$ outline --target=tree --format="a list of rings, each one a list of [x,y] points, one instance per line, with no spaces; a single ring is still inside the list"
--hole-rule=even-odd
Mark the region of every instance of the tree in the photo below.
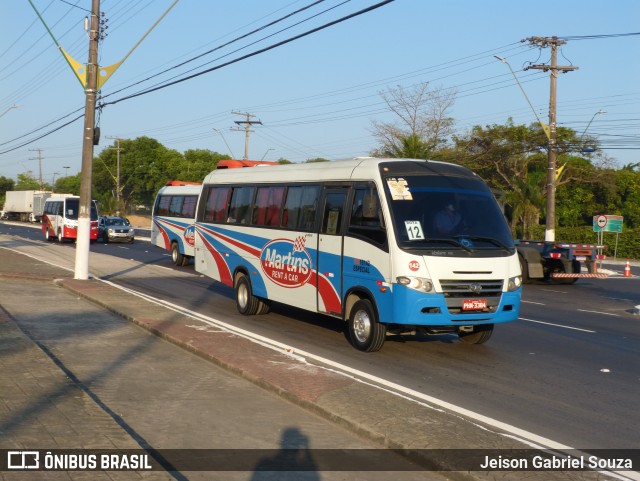
[[[220,160],[231,159],[231,157],[225,154],[221,154],[207,149],[189,149],[183,153],[184,161],[181,166],[176,180],[180,180],[198,182],[202,182],[206,176],[213,170],[215,170],[217,165]]]
[[[121,205],[117,205],[116,199],[118,199],[117,150],[105,148],[93,162],[93,180],[96,196],[101,203],[103,209],[112,211],[121,210],[126,211],[129,206],[138,204],[151,205],[159,188],[165,185],[167,181],[178,179],[180,171],[184,164],[184,157],[180,152],[168,149],[156,140],[146,137],[140,137],[134,140],[120,140],[120,173],[119,177]]]
[[[430,154],[445,145],[452,132],[453,119],[447,115],[455,100],[455,92],[438,89],[430,90],[428,82],[424,82],[408,88],[399,86],[380,93],[387,107],[397,118],[397,122],[386,122],[372,121],[373,128],[372,132],[380,144],[371,154],[376,157],[385,156],[423,158],[428,158]]]
[[[3,208],[5,202],[6,196],[6,192],[14,189],[15,183],[13,179],[2,176],[0,176],[0,209]]]
[[[68,193],[76,195],[79,195],[80,191],[81,173],[74,176],[70,176],[62,177],[57,180],[53,189],[57,193]]]
[[[14,190],[41,190],[41,186],[38,180],[35,179],[32,171],[28,171],[28,172],[17,175],[18,181],[15,185]],[[43,190],[47,190],[47,188],[51,188],[46,183],[42,187]]]
[[[6,191],[13,190],[14,188],[15,183],[13,179],[2,176],[0,176],[0,195],[5,195]]]

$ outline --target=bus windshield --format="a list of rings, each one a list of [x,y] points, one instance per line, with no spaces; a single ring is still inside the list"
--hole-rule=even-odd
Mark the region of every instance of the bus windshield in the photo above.
[[[400,247],[406,250],[447,251],[456,250],[466,254],[485,251],[501,251],[506,255],[514,254],[514,246],[510,231],[503,215],[493,195],[486,185],[479,180],[463,178],[426,175],[409,175],[401,177],[386,177],[387,193],[392,213],[397,240]]]
[[[74,220],[78,220],[79,204],[79,199],[66,199],[65,206],[65,215],[67,219]],[[90,220],[93,221],[98,221],[98,215],[96,206],[94,201],[91,205]]]

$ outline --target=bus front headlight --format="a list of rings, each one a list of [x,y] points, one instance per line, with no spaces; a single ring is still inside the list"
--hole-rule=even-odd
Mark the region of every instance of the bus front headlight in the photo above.
[[[429,292],[433,292],[433,285],[430,279],[415,277],[401,276],[396,279],[398,283],[412,289],[429,293]]]
[[[522,277],[520,276],[516,276],[508,279],[508,283],[507,288],[508,292],[512,292],[517,290],[522,284]]]

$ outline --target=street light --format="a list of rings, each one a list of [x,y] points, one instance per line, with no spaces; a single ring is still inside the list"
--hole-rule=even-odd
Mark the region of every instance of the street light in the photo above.
[[[1,114],[0,113],[0,117],[4,116],[7,113],[12,109],[21,107],[21,105],[14,104],[8,108]]]
[[[213,131],[217,132],[221,136],[229,151],[232,157],[233,158],[235,159],[236,158],[231,149],[224,136],[221,131],[215,128],[213,128]]]
[[[598,110],[593,116],[589,122],[588,123],[580,138],[580,141],[582,141],[588,129],[593,121],[597,115],[605,114],[608,112],[603,110]]]
[[[495,54],[494,57],[503,63],[507,65],[511,72],[518,85],[529,105],[539,123],[548,139],[550,139],[549,126],[543,123],[539,117],[536,111],[527,95],[518,78],[515,72],[509,63],[506,59]]]
[[[262,160],[264,160],[269,151],[273,151],[276,149],[272,148],[269,148],[264,154],[261,159]]]
[[[68,168],[69,170],[70,166],[63,166],[63,169],[65,169],[65,177],[68,177]]]

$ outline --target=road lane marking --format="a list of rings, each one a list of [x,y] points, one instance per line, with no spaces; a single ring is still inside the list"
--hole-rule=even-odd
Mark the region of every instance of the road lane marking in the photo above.
[[[531,301],[521,300],[522,303],[534,304],[539,305],[547,305],[544,303],[537,302]]]
[[[541,321],[530,319],[520,317],[519,319],[529,322],[543,324],[567,329],[576,330],[589,333],[597,333],[597,331],[595,331],[569,326],[552,323]]]
[[[568,291],[563,291],[551,289],[541,289],[542,291],[551,292],[557,293],[568,294]]]
[[[589,310],[577,309],[578,311],[583,312],[593,313],[606,315],[619,317],[619,314],[609,313],[606,312]]]

